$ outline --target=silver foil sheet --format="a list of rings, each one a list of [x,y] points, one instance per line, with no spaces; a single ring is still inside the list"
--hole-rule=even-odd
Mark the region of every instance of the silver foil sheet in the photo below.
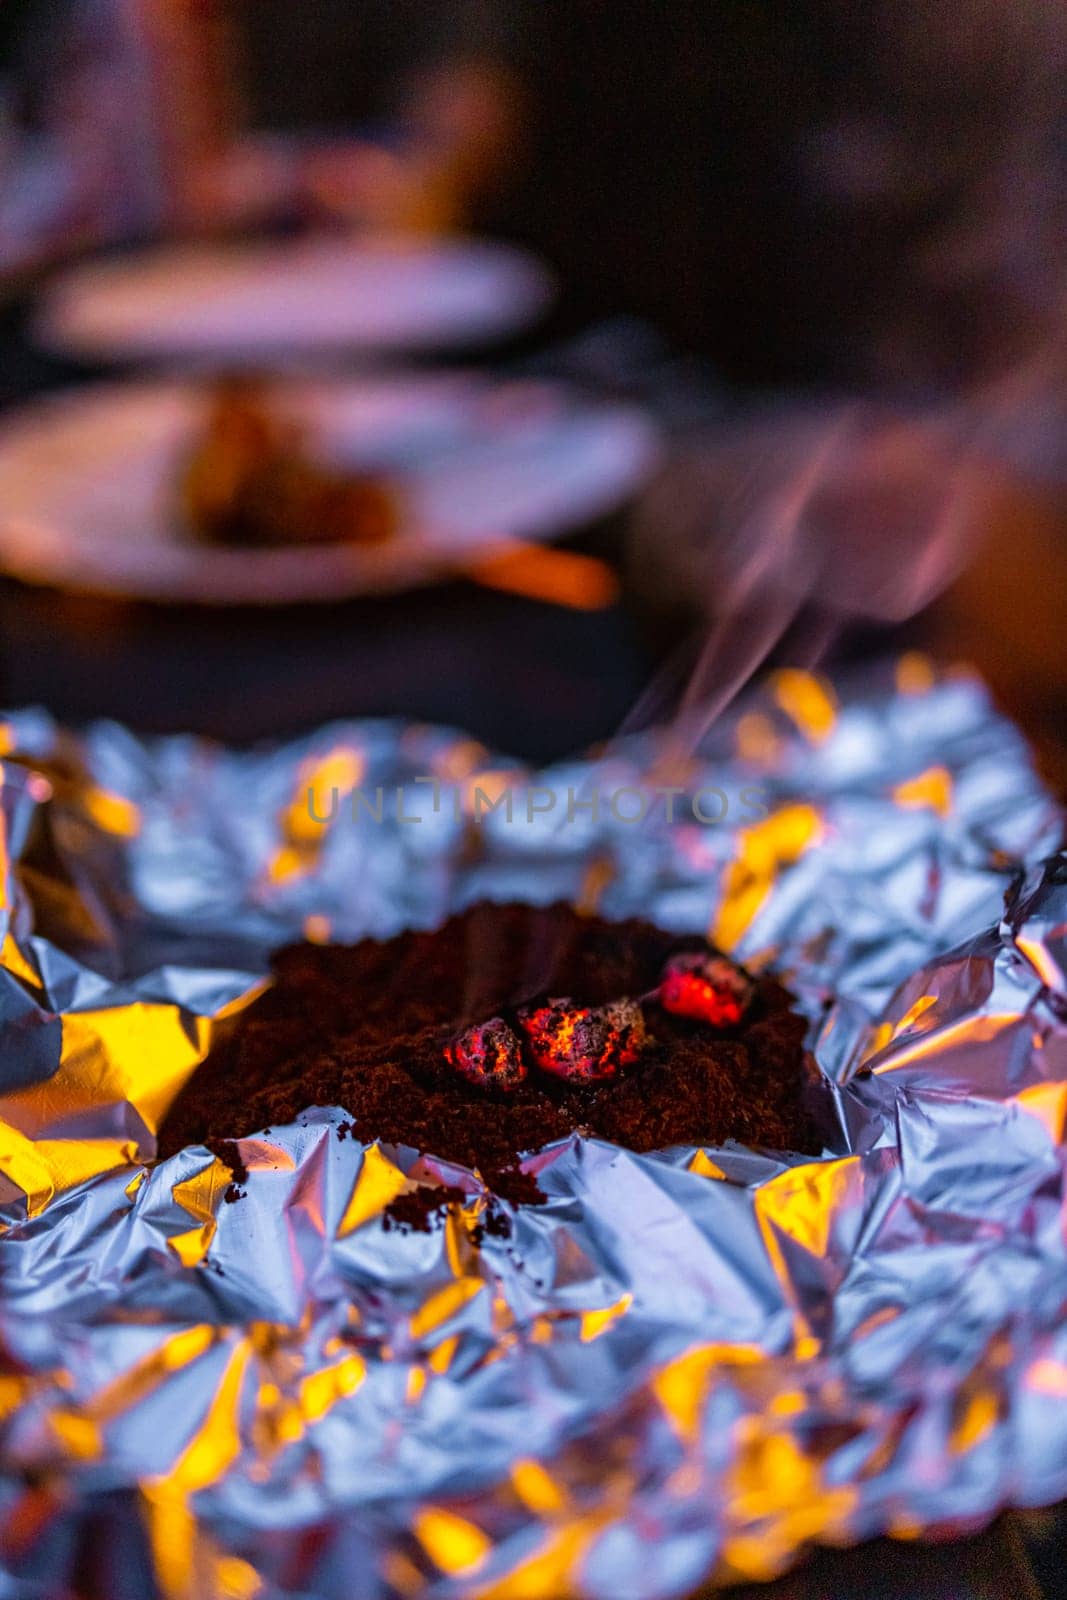
[[[73,736],[37,710],[4,721],[0,1275],[0,1596],[21,1597],[345,1597],[660,1597],[783,1570],[807,1544],[975,1525],[1006,1503],[1037,1504],[1067,1494],[1067,1256],[1064,1241],[1064,1125],[1067,1112],[1067,869],[1047,859],[1063,829],[1016,731],[994,713],[980,684],[910,657],[850,687],[783,672],[718,727],[698,760],[649,735],[535,776],[452,731],[392,723],[337,724],[283,747],[236,754],[187,737],[145,741],[107,723]],[[510,1237],[476,1240],[487,1197],[477,1176],[421,1153],[338,1138],[339,1107],[241,1142],[249,1176],[239,1203],[225,1199],[231,1172],[201,1147],[154,1164],[152,1134],[225,1013],[257,990],[272,947],[294,937],[349,939],[425,923],[479,898],[570,899],[711,936],[752,965],[784,973],[807,1014],[839,1132],[820,1161],[724,1147],[641,1156],[576,1136],[531,1158],[550,1203],[514,1212]],[[431,1234],[386,1230],[381,1215],[392,1196],[444,1174],[468,1196]],[[641,793],[675,792],[643,817]]]

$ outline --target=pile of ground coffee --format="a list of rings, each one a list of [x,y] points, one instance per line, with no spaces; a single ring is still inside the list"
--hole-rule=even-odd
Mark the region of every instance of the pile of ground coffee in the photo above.
[[[730,1138],[747,1145],[806,1152],[819,1148],[805,1103],[810,1071],[803,1049],[804,1020],[791,1010],[789,995],[771,979],[754,979],[750,1004],[733,1026],[719,1027],[667,1011],[655,997],[667,961],[678,953],[709,950],[700,938],[674,936],[640,920],[613,922],[581,915],[563,903],[543,908],[482,903],[431,932],[406,932],[388,941],[366,940],[354,945],[297,944],[277,952],[272,986],[228,1025],[175,1104],[160,1134],[161,1155],[204,1142],[230,1164],[233,1139],[292,1121],[312,1106],[341,1106],[352,1120],[341,1134],[409,1146],[479,1170],[494,1193],[514,1203],[542,1200],[535,1181],[518,1170],[518,1158],[578,1129],[640,1152],[682,1144],[719,1144]],[[637,1059],[604,1081],[568,1081],[533,1069],[516,1087],[489,1090],[465,1078],[449,1060],[448,1047],[462,1029],[495,1017],[515,1024],[521,1008],[561,995],[589,1007],[624,998],[641,1001],[646,1037]]]

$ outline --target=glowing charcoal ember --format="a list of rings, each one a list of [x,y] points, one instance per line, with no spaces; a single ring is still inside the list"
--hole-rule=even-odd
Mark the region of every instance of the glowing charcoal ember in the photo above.
[[[520,1014],[520,1021],[535,1063],[542,1071],[564,1079],[586,1081],[598,1081],[612,1077],[621,1068],[632,1064],[637,1060],[646,1038],[643,1015],[637,1002],[623,999],[595,1008],[578,1006],[568,999],[552,999],[545,1004]]]
[[[659,1002],[667,1012],[701,1021],[711,1026],[722,1028],[735,1026],[741,1021],[752,994],[752,982],[725,958],[700,952],[686,952],[673,957],[667,962],[658,992]]]
[[[495,1017],[485,1022],[468,1027],[446,1047],[446,1058],[465,1079],[482,1088],[510,1089],[522,1082],[526,1075],[526,1067],[522,1057],[520,1041],[514,1032],[501,1018]]]

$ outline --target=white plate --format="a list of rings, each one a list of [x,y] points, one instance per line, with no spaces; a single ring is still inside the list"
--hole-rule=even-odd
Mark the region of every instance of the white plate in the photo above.
[[[577,402],[559,385],[492,383],[464,374],[379,379],[290,381],[278,386],[278,401],[307,424],[316,450],[329,460],[383,472],[397,487],[402,510],[400,532],[381,546],[332,545],[258,550],[205,546],[186,537],[174,512],[176,466],[205,413],[206,390],[196,382],[102,385],[51,399],[7,420],[0,430],[0,567],[23,580],[82,591],[162,600],[228,603],[305,601],[400,589],[446,577],[508,539],[544,541],[619,506],[645,479],[657,452],[657,432],[643,413],[624,407]]]
[[[262,244],[170,246],[135,256],[78,267],[56,281],[47,293],[36,331],[47,346],[83,357],[121,359],[233,359],[312,351],[415,351],[460,346],[506,335],[533,320],[552,296],[551,277],[533,258],[502,244],[473,240],[415,242],[330,237]]]

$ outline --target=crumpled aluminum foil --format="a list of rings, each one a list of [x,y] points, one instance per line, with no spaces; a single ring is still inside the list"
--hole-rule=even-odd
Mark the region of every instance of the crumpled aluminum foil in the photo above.
[[[720,825],[591,814],[472,818],[473,790],[531,781],[516,765],[449,731],[390,723],[338,724],[283,748],[234,754],[186,737],[144,741],[109,723],[73,737],[36,710],[4,722],[0,1275],[0,1595],[7,1597],[511,1597],[659,1597],[782,1570],[807,1543],[976,1524],[1007,1502],[1037,1504],[1067,1494],[1067,1255],[1064,1240],[1064,1133],[1067,1093],[1067,863],[1041,862],[1062,840],[1062,820],[1033,774],[1024,745],[974,681],[908,658],[838,693],[804,673],[783,672],[718,728],[702,759],[683,762],[652,735],[535,777],[560,795],[659,783],[723,789],[733,807]],[[415,1153],[336,1137],[337,1108],[244,1142],[245,1198],[228,1204],[229,1170],[200,1148],[153,1166],[153,1129],[209,1042],[213,1022],[261,983],[269,950],[285,938],[385,935],[483,897],[574,900],[711,934],[750,964],[784,972],[806,1011],[841,1129],[825,1159],[777,1158],[732,1147],[641,1156],[577,1136],[532,1158],[550,1203],[515,1213],[511,1237],[474,1239],[486,1199],[477,1176]],[[385,1231],[381,1211],[402,1187],[444,1174],[469,1197],[434,1234]],[[314,823],[305,801],[403,785],[406,816]],[[754,817],[734,801],[744,786],[760,788],[767,815]],[[434,813],[430,775],[452,798]]]

